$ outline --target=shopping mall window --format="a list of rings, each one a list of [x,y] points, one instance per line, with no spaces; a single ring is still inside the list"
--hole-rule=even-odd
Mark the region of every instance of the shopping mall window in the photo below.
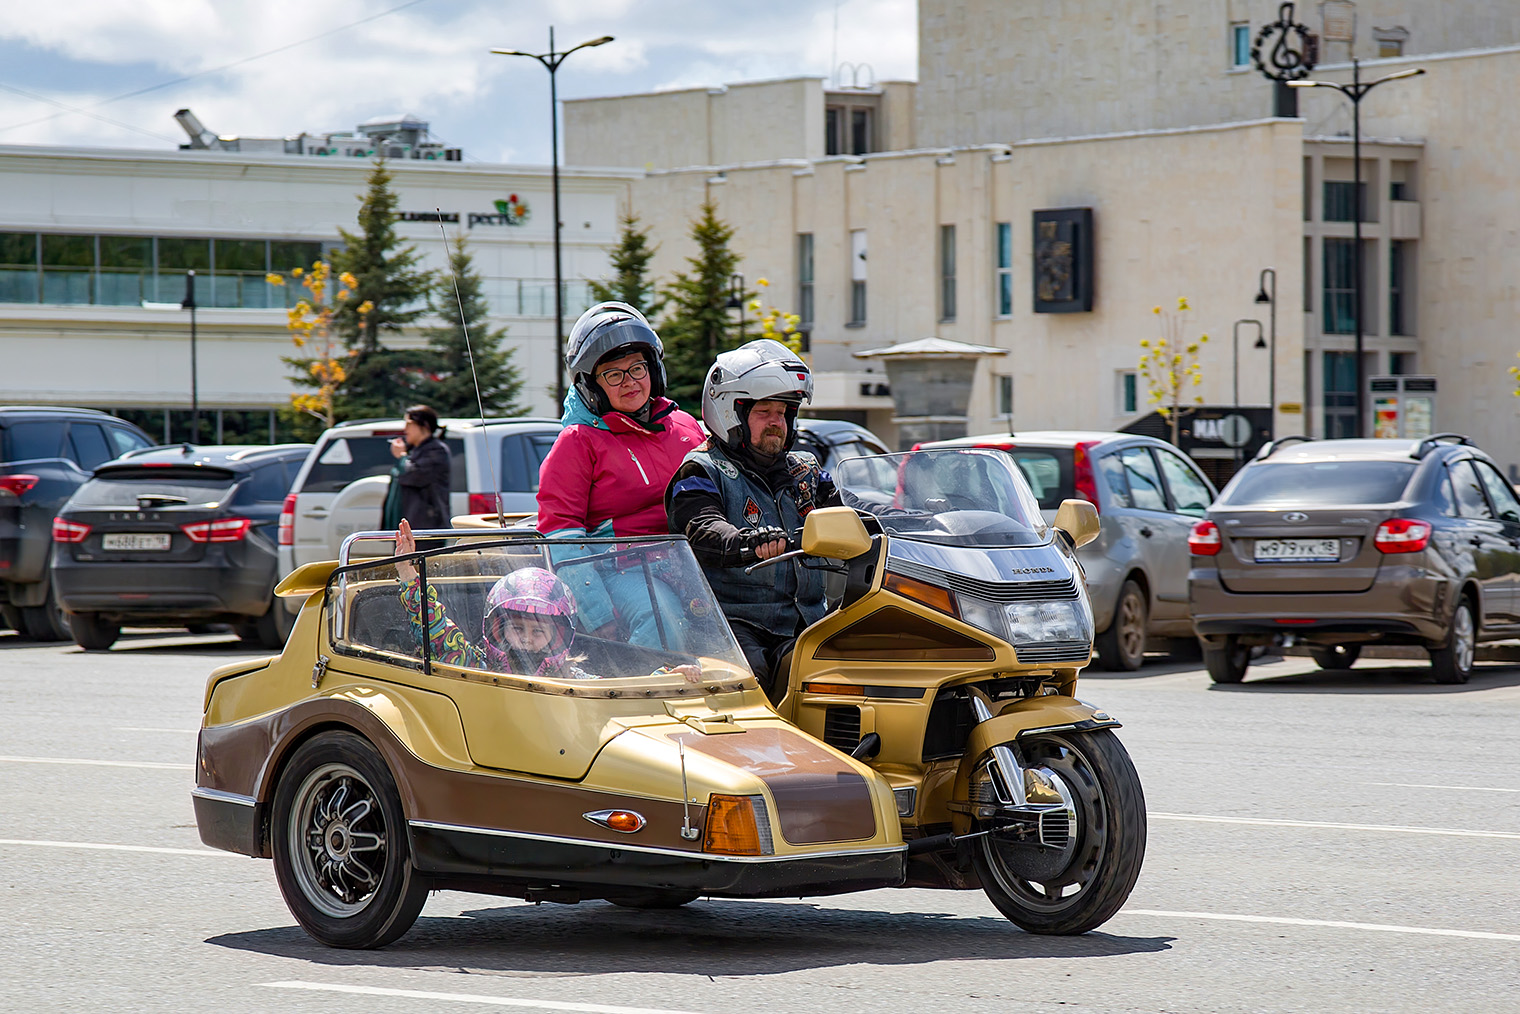
[[[995,304],[997,317],[1007,317],[1012,315],[1013,289],[1011,223],[999,222],[996,226],[995,274],[996,286]]]
[[[956,317],[956,225],[941,225],[939,231],[940,321],[953,321]]]
[[[814,238],[812,233],[799,233],[797,238],[798,315],[800,327],[805,330],[810,329],[814,320]]]
[[[1247,67],[1250,62],[1250,25],[1246,22],[1236,22],[1231,24],[1230,31],[1232,66],[1238,68]]]

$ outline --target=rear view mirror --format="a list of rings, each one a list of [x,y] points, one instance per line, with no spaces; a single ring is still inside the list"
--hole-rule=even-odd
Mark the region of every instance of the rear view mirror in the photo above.
[[[1054,527],[1067,535],[1074,547],[1081,547],[1096,538],[1100,530],[1100,524],[1096,507],[1089,501],[1082,499],[1064,499],[1057,511],[1054,521]]]
[[[860,518],[853,509],[846,507],[818,508],[809,513],[804,524],[801,547],[805,554],[829,559],[846,560],[859,556],[871,549],[871,540]]]

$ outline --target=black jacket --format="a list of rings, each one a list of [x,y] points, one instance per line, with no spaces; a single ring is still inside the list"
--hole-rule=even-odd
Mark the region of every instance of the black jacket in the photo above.
[[[402,464],[402,470],[391,480],[400,486],[401,514],[415,529],[440,529],[449,527],[451,520],[449,501],[451,478],[451,452],[445,443],[436,437],[431,437],[409,451]]]

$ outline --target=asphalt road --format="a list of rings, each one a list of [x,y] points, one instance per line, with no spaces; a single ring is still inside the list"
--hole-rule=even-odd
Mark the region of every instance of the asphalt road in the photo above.
[[[1100,930],[1079,938],[1032,937],[1008,924],[979,893],[895,890],[803,902],[700,901],[678,912],[635,912],[600,903],[536,907],[488,896],[436,893],[409,935],[383,952],[335,952],[311,943],[286,912],[269,863],[211,851],[199,843],[188,796],[205,674],[244,653],[230,638],[128,636],[108,656],[27,643],[5,632],[0,635],[0,1011],[434,1012],[488,1007],[618,1014],[785,1012],[1126,1011],[1513,1011],[1520,1001],[1520,666],[1484,666],[1466,687],[1436,687],[1417,663],[1362,662],[1353,673],[1321,673],[1305,658],[1254,667],[1245,685],[1215,689],[1194,662],[1151,664],[1135,675],[1084,677],[1081,695],[1117,715],[1147,792],[1150,838],[1144,871],[1126,909]]]

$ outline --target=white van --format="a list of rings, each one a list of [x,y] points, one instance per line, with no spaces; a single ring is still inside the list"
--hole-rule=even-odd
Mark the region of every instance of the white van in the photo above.
[[[403,433],[402,419],[345,423],[324,432],[304,461],[284,502],[278,529],[279,568],[282,577],[305,563],[336,559],[343,539],[354,532],[378,529],[394,460],[389,442]],[[540,466],[561,429],[560,421],[546,418],[518,418],[507,420],[440,419],[440,435],[452,452],[451,514],[494,512],[496,491],[501,492],[503,512],[535,512]]]

